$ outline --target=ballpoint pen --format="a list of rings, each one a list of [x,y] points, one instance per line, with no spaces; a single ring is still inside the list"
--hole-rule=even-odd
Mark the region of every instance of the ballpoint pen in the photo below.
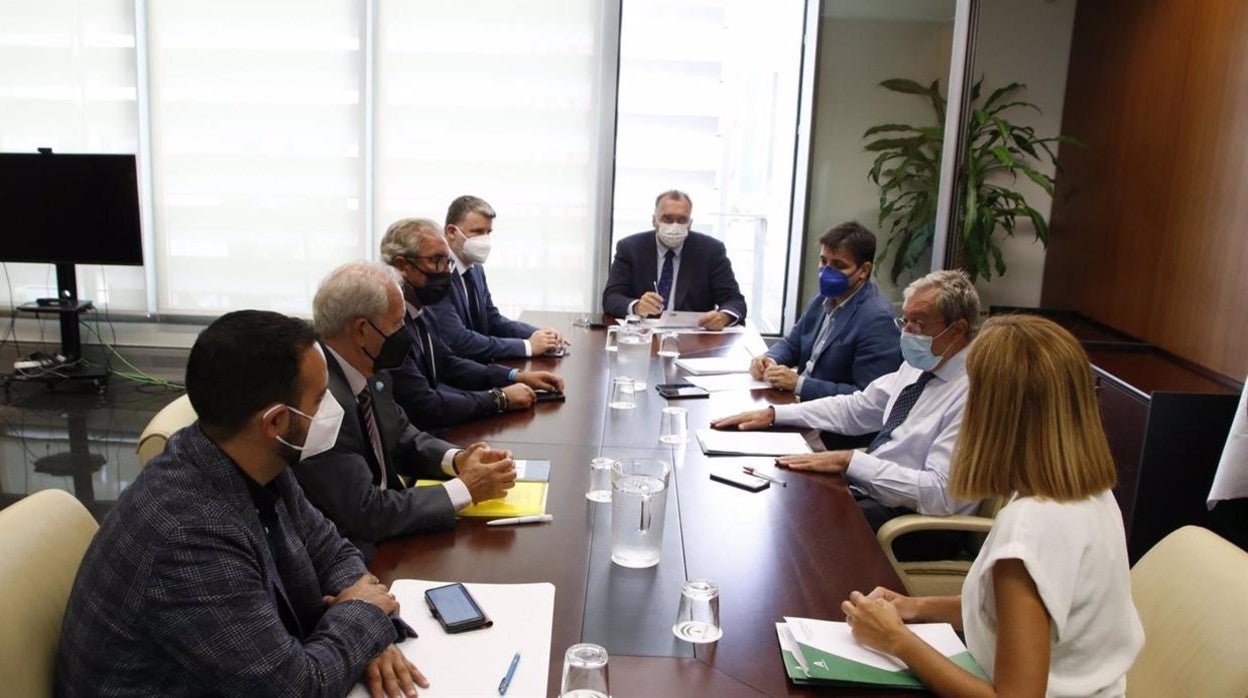
[[[540,515],[534,515],[496,519],[485,522],[487,526],[498,526],[534,523],[549,522],[553,520],[552,514],[542,514]]]
[[[501,681],[498,688],[498,692],[500,696],[505,695],[512,680],[520,658],[520,653],[518,650],[514,656],[505,675]]]
[[[754,468],[750,466],[743,466],[743,471],[754,476],[782,486],[787,487],[787,482],[769,475],[759,472]]]

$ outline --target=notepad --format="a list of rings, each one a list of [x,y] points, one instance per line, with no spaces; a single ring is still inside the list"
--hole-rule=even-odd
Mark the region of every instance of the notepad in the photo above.
[[[811,449],[800,433],[790,432],[759,432],[721,431],[709,429],[701,429],[695,433],[703,453],[707,455],[754,456],[782,456],[812,453]]]
[[[549,670],[556,587],[549,583],[513,584],[464,583],[467,588],[493,622],[492,627],[449,635],[431,615],[423,597],[425,590],[449,583],[449,581],[396,580],[389,589],[400,603],[400,616],[419,634],[396,645],[421,671],[430,682],[429,688],[419,690],[420,698],[479,698],[498,695],[497,688],[516,651],[522,655],[505,698],[546,698]],[[356,684],[348,698],[367,698],[369,693],[363,684]]]
[[[513,488],[509,490],[504,498],[489,500],[471,505],[458,512],[459,517],[510,517],[545,514],[548,483],[538,482],[518,481]],[[442,484],[442,481],[432,480],[418,480],[415,486],[433,486]]]
[[[863,646],[855,640],[848,623],[804,618],[785,617],[785,622],[776,623],[777,635],[786,672],[793,682],[800,685],[865,686],[923,689],[922,683],[898,658]],[[920,638],[970,673],[986,679],[986,675],[948,623],[907,624],[907,626]]]
[[[675,361],[676,366],[693,375],[704,375],[738,373],[748,373],[750,362],[749,357],[735,356],[728,356],[724,357],[716,357],[679,359]]]
[[[551,463],[547,460],[515,460],[514,465],[516,469],[517,477],[517,482],[548,482]]]
[[[747,391],[773,388],[770,384],[764,381],[755,380],[749,373],[729,373],[727,374],[705,375],[701,376],[695,375],[686,376],[685,380],[710,392],[718,392],[734,390]]]

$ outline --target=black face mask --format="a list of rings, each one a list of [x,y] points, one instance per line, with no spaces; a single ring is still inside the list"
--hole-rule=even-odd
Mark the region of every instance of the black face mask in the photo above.
[[[447,296],[451,290],[451,272],[434,273],[422,272],[425,277],[425,285],[413,289],[422,306],[436,304]]]
[[[377,356],[372,356],[365,348],[365,352],[373,361],[373,367],[375,371],[397,369],[407,356],[411,346],[411,339],[406,326],[402,326],[390,335],[386,335],[369,320],[369,325],[379,334],[385,338]]]

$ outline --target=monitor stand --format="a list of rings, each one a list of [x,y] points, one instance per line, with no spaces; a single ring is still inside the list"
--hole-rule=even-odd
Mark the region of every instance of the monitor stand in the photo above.
[[[59,384],[89,384],[102,394],[111,371],[106,368],[87,366],[75,362],[82,358],[80,328],[81,314],[95,309],[92,302],[78,300],[75,265],[71,263],[55,263],[58,298],[44,298],[18,306],[17,311],[38,314],[58,314],[61,333],[61,362],[22,371],[17,371],[5,378],[3,387],[7,392],[12,381],[25,382],[43,382],[51,388]]]

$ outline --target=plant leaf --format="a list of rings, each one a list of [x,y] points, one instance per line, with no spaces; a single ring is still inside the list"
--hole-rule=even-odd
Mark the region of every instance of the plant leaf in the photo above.
[[[879,85],[894,92],[909,94],[923,95],[925,96],[929,94],[930,89],[912,80],[895,78],[882,81]]]

